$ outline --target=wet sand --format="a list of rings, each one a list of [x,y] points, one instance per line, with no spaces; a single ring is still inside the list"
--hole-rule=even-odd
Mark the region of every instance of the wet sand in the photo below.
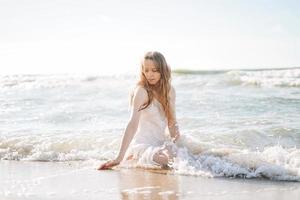
[[[93,167],[85,167],[75,162],[69,163],[37,162],[0,161],[0,199],[28,199],[32,200],[43,199],[99,199],[111,200],[120,199],[163,199],[177,200],[184,199],[215,199],[230,200],[234,199],[245,200],[264,200],[285,199],[292,200],[300,199],[300,182],[286,182],[252,179],[214,178],[187,176],[167,174],[161,171],[137,169],[125,169],[98,171]]]

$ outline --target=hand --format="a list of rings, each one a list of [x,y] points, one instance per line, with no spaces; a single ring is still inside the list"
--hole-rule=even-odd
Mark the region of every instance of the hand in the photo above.
[[[118,160],[110,160],[106,162],[100,166],[97,170],[106,170],[111,169],[111,168],[120,164],[120,161]]]

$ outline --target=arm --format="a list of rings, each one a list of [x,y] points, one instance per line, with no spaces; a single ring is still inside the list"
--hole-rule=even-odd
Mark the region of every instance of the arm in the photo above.
[[[117,157],[117,160],[122,161],[126,152],[127,149],[135,134],[138,127],[140,116],[141,112],[139,110],[143,104],[147,101],[148,97],[147,91],[143,88],[142,87],[138,87],[136,90],[136,91],[133,98],[133,105],[129,122],[125,130],[125,132],[122,141],[119,153]]]
[[[147,100],[148,96],[147,92],[144,88],[140,87],[137,87],[134,94],[131,115],[130,119],[125,130],[125,132],[123,136],[121,145],[118,156],[114,160],[106,162],[97,169],[99,170],[104,169],[108,169],[114,166],[119,164],[123,159],[126,152],[135,134],[138,127],[140,115],[141,113],[139,109]]]
[[[170,97],[170,101],[171,109],[173,116],[173,120],[169,122],[168,121],[168,126],[170,135],[173,140],[173,142],[175,142],[179,139],[180,135],[179,128],[176,117],[176,93],[174,88],[172,87],[171,86]]]

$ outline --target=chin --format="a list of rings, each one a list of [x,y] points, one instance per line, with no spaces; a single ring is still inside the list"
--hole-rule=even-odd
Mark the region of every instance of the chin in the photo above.
[[[152,82],[148,81],[148,83],[152,85],[158,83],[156,82]]]
[[[149,85],[153,86],[157,85],[158,82],[153,83],[149,82],[148,81]]]

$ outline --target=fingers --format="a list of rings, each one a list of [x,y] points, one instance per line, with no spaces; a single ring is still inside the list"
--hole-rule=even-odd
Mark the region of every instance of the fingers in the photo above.
[[[97,170],[105,170],[111,168],[109,166],[109,162],[111,161],[107,162],[101,165]]]
[[[109,161],[105,163],[100,166],[97,170],[106,170],[110,169],[115,166],[119,164],[120,163],[118,163],[114,161]]]
[[[97,170],[103,170],[108,169],[106,163],[105,163],[101,165]]]

